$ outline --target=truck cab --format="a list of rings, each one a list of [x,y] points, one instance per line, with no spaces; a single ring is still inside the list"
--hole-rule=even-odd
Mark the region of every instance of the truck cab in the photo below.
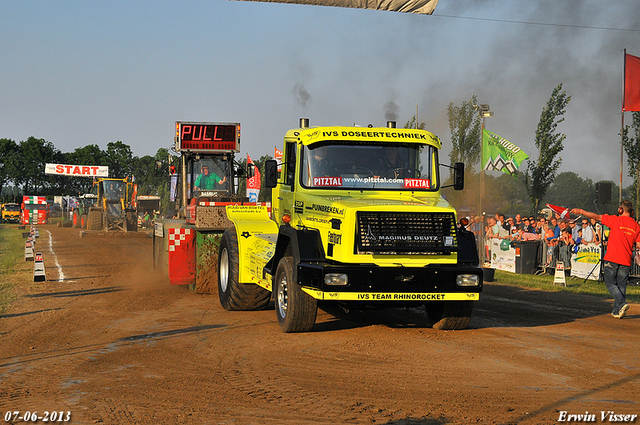
[[[1,206],[2,222],[9,223],[17,223],[20,221],[21,207],[16,203],[6,203]]]
[[[34,196],[24,195],[21,207],[22,212],[20,218],[21,224],[28,225],[47,224],[49,216],[49,206],[46,200],[45,196]]]
[[[285,332],[309,331],[313,325],[318,303],[330,302],[343,304],[400,306],[423,305],[435,326],[441,329],[462,329],[468,325],[474,300],[478,300],[482,287],[482,274],[473,235],[457,226],[455,209],[439,194],[443,184],[439,171],[440,140],[430,132],[416,129],[352,127],[310,127],[303,121],[300,128],[288,131],[284,137],[283,164],[268,160],[265,169],[265,185],[273,188],[271,225],[260,212],[228,207],[227,214],[235,224],[235,236],[229,233],[227,241],[223,238],[221,249],[238,241],[238,281],[240,285],[254,283],[273,293],[279,323]],[[236,281],[221,282],[220,293],[224,308],[236,308],[225,288],[233,288]],[[455,164],[454,168],[454,188],[462,189],[464,164]],[[233,270],[235,264],[220,265]]]

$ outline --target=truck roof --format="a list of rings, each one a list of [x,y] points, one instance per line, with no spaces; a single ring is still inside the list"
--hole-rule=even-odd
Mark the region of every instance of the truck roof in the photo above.
[[[377,142],[429,144],[439,149],[442,146],[439,138],[429,131],[418,129],[391,128],[385,127],[357,127],[330,126],[326,127],[316,127],[292,129],[286,133],[285,138],[289,139],[293,138],[301,141],[303,145],[311,145],[318,142],[334,141]]]
[[[43,196],[38,196],[24,195],[23,198],[23,203],[28,204],[46,204],[47,202],[45,197]]]

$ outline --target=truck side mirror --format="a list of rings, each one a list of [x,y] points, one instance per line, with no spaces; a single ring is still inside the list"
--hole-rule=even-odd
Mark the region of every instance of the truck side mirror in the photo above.
[[[453,183],[454,190],[463,190],[464,188],[464,163],[460,162],[456,162],[454,166],[454,185]]]
[[[275,160],[265,160],[265,186],[268,188],[275,188],[277,185],[277,172],[278,162]]]

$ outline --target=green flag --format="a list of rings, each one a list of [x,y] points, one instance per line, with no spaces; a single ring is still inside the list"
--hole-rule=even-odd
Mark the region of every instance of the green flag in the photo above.
[[[503,138],[486,130],[483,130],[483,143],[482,166],[484,170],[491,170],[500,171],[511,174],[515,174],[522,162],[529,158],[527,154],[515,145]]]

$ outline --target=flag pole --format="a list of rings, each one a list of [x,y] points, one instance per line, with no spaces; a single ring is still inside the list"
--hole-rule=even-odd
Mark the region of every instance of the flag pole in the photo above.
[[[480,142],[481,146],[480,155],[480,170],[479,211],[478,213],[482,216],[482,224],[480,233],[481,235],[481,253],[480,257],[481,263],[481,267],[483,267],[486,260],[485,255],[485,233],[484,229],[485,223],[485,215],[483,209],[484,185],[485,175],[483,159],[485,118],[482,116],[481,127],[481,138]]]
[[[620,175],[619,198],[619,202],[623,201],[622,200],[623,160],[623,155],[624,149],[623,145],[624,135],[624,113],[625,97],[626,59],[626,47],[623,51],[624,58],[623,59],[623,67],[622,90],[621,127],[621,144]]]

